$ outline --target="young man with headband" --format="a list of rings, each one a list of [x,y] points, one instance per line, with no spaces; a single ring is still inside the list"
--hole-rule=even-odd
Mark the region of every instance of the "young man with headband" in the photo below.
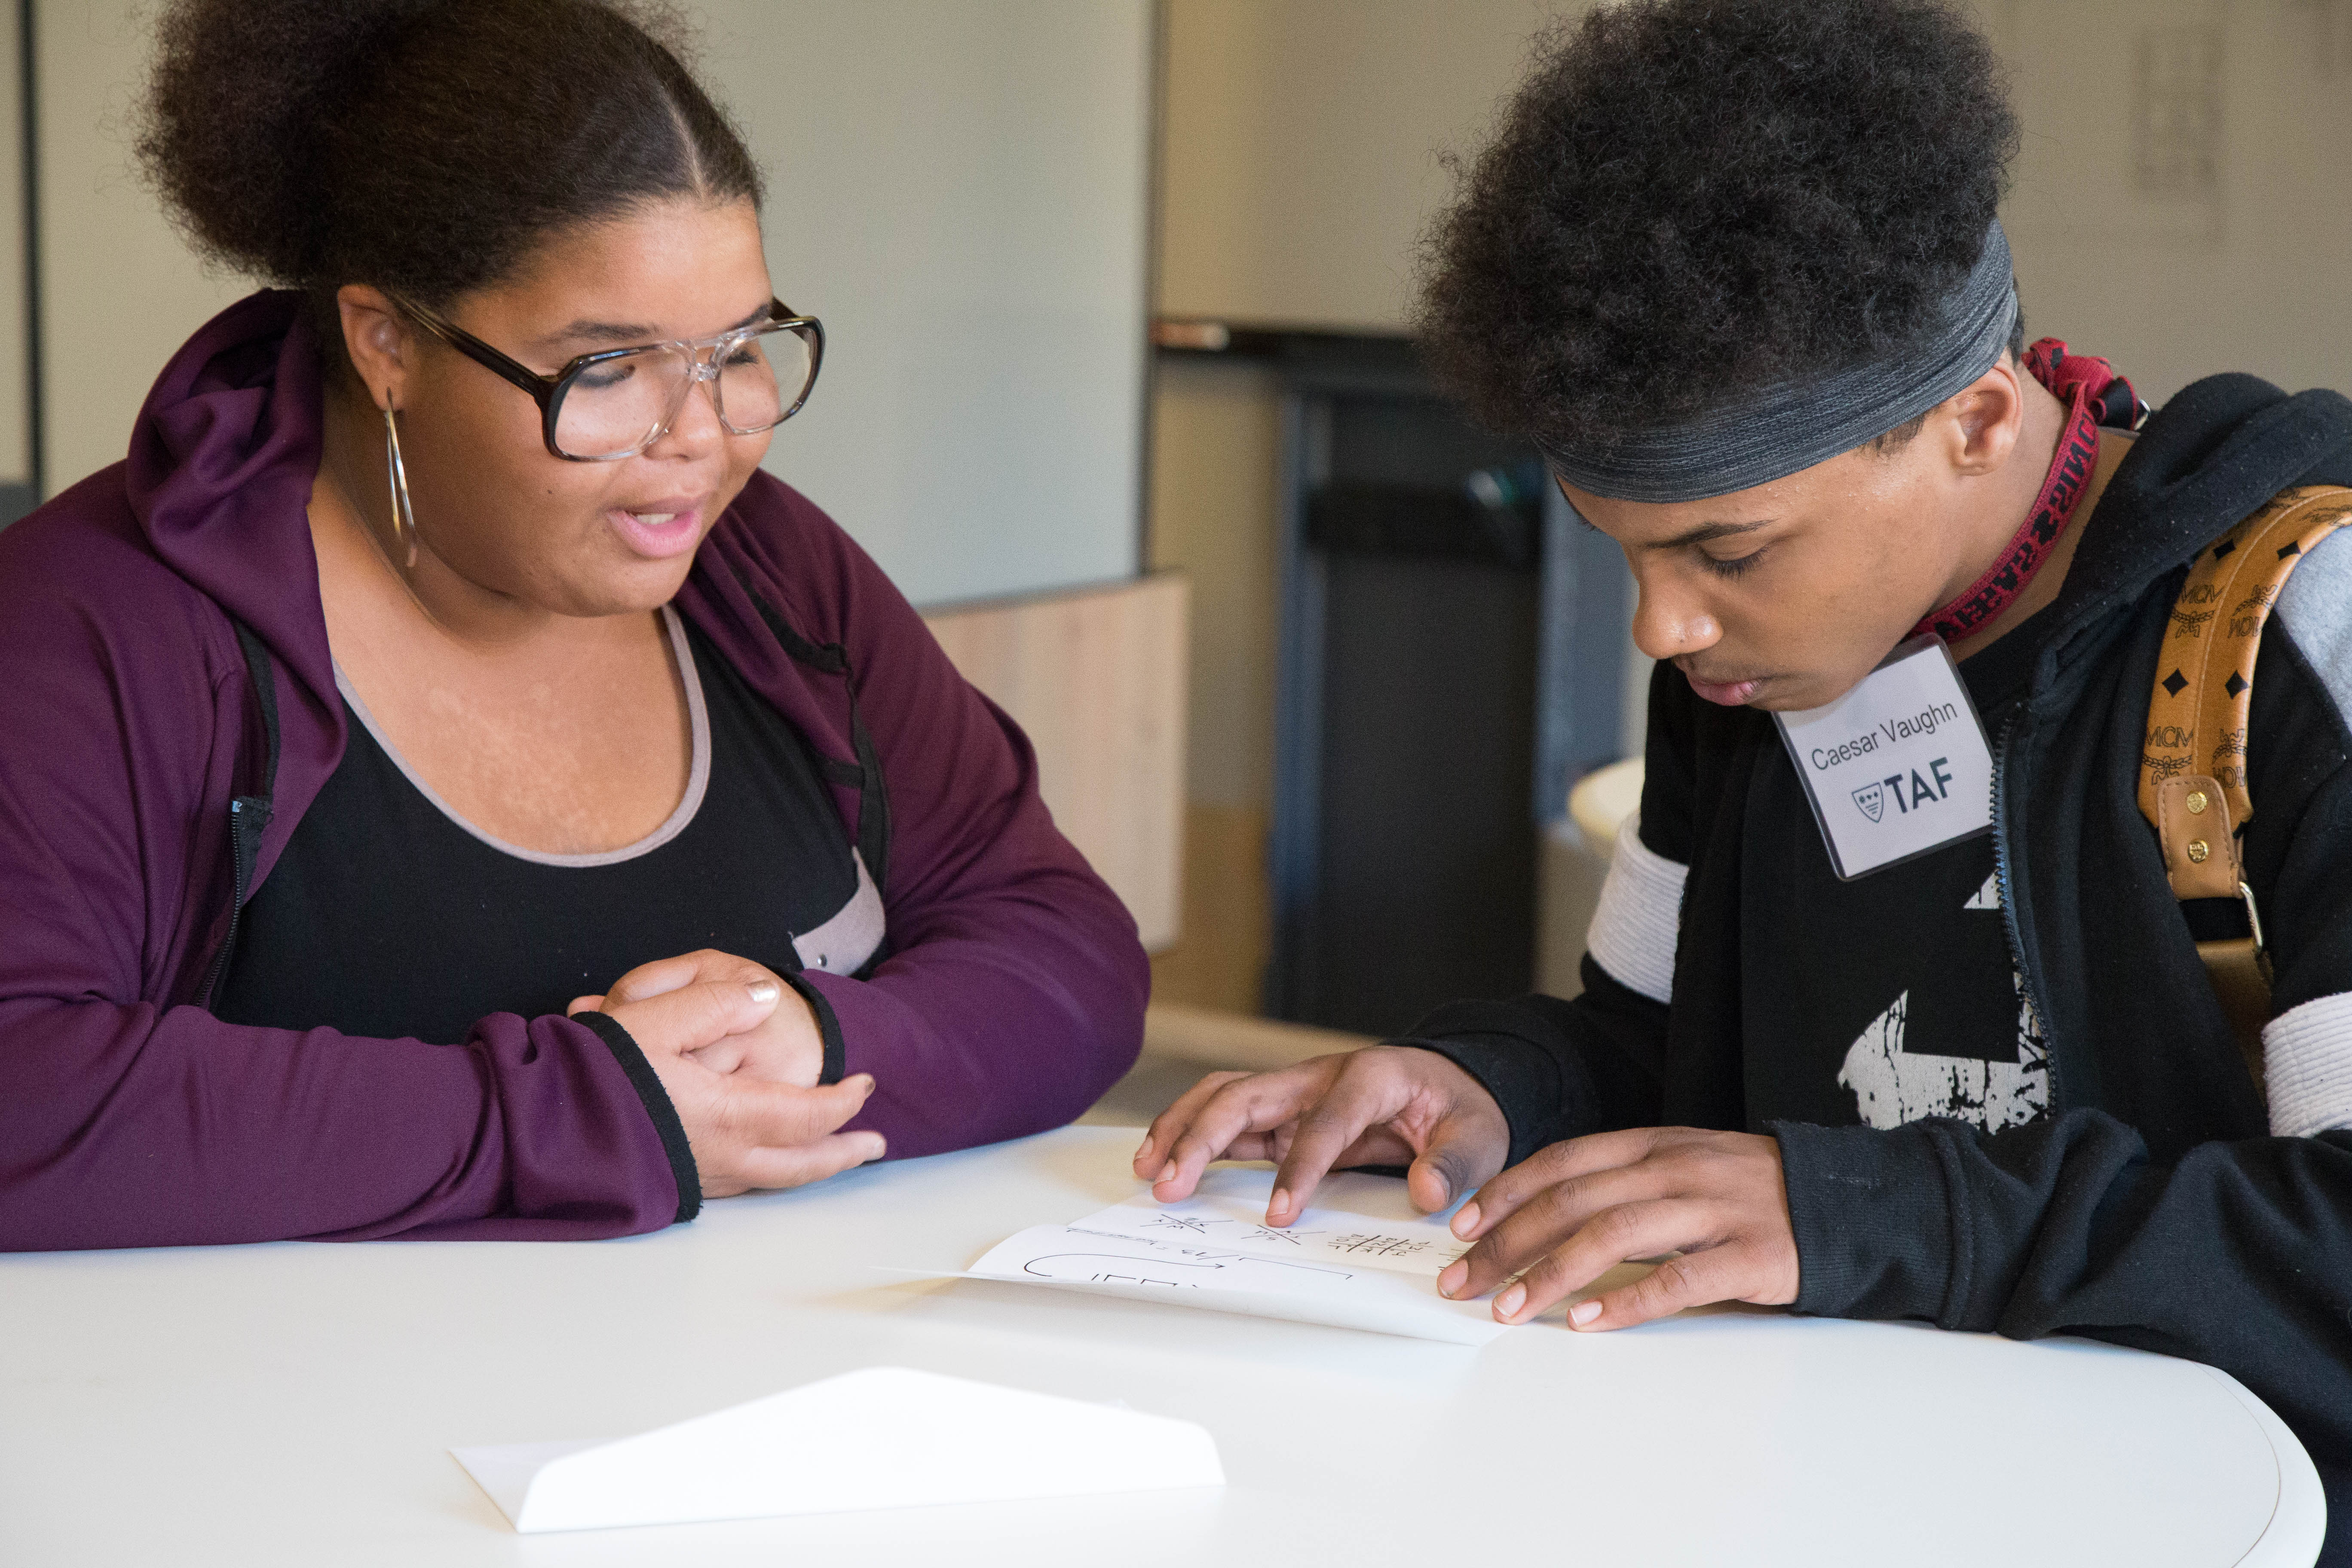
[[[2352,1514],[2352,498],[2315,488],[2352,484],[2352,403],[2225,374],[2194,384],[2150,416],[2105,361],[2025,338],[1997,206],[2019,135],[1995,58],[1954,6],[1937,0],[1631,0],[1557,32],[1433,238],[1420,329],[1433,363],[1483,423],[1534,440],[1577,512],[1623,547],[1642,593],[1634,637],[1656,658],[1641,812],[1622,828],[1576,998],[1454,1004],[1391,1046],[1198,1086],[1150,1129],[1136,1169],[1172,1200],[1216,1157],[1278,1160],[1271,1223],[1286,1223],[1335,1165],[1403,1163],[1425,1208],[1472,1194],[1454,1225],[1476,1245],[1440,1282],[1522,1322],[1626,1259],[1679,1254],[1639,1283],[1573,1306],[1573,1327],[1605,1331],[1723,1299],[2025,1336],[2079,1333],[2206,1361],[2238,1375],[2298,1430],[2347,1521]],[[2249,1071],[2227,1005],[2258,967],[2268,980]]]

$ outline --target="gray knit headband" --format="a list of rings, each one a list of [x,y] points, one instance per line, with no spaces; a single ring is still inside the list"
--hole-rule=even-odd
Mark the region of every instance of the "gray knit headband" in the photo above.
[[[1882,358],[1817,378],[1777,383],[1675,426],[1636,431],[1608,447],[1571,451],[1538,440],[1556,473],[1580,489],[1606,498],[1643,502],[1678,502],[1713,498],[1783,478],[1874,440],[1965,389],[1997,363],[2011,338],[2019,311],[2011,252],[1998,220],[1990,226],[1978,263],[1930,326],[1906,347]]]

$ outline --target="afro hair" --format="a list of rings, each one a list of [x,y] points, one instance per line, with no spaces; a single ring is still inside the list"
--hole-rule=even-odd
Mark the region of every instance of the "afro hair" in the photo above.
[[[1538,39],[1534,68],[1424,243],[1416,331],[1433,373],[1487,426],[1565,446],[1606,445],[1628,432],[1679,422],[1772,383],[1834,371],[1902,345],[1924,330],[1978,259],[2020,140],[1999,58],[1957,6],[1942,0],[1625,0],[1556,27]]]

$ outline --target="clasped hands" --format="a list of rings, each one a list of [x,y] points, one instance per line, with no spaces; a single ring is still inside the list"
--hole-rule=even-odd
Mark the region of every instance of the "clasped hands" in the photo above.
[[[1135,1157],[1134,1171],[1164,1203],[1190,1196],[1212,1160],[1271,1160],[1278,1164],[1266,1217],[1269,1226],[1293,1224],[1327,1172],[1354,1165],[1408,1165],[1408,1194],[1425,1213],[1443,1209],[1463,1192],[1474,1192],[1450,1222],[1455,1237],[1475,1244],[1438,1277],[1441,1294],[1465,1300],[1496,1290],[1495,1319],[1517,1325],[1583,1289],[1620,1262],[1665,1258],[1643,1279],[1574,1304],[1567,1316],[1580,1331],[1625,1328],[1690,1307],[1727,1300],[1784,1305],[1797,1299],[1799,1268],[1778,1143],[1769,1137],[1677,1128],[1618,1131],[1554,1143],[1506,1172],[1510,1131],[1495,1101],[1467,1072],[1434,1051],[1375,1046],[1260,1074],[1212,1073],[1154,1121]]]
[[[707,950],[644,964],[619,978],[605,994],[575,997],[566,1012],[600,1011],[619,1022],[639,1047],[667,1093],[688,1138],[705,1197],[805,1184],[882,1156],[886,1143],[879,1132],[837,1131],[861,1109],[875,1087],[871,1075],[856,1074],[835,1085],[819,1085],[824,1049],[821,1028],[808,1003],[772,971],[748,959]]]

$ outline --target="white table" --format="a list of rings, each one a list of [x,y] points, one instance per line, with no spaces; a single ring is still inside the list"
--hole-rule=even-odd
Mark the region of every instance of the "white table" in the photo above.
[[[1538,1323],[1478,1350],[977,1281],[908,1281],[877,1265],[958,1268],[1019,1226],[1072,1219],[1134,1191],[1124,1167],[1135,1133],[1085,1126],[1002,1147],[858,1172],[814,1190],[714,1203],[693,1226],[610,1243],[310,1245],[0,1257],[0,1563],[92,1565],[807,1563],[1414,1563],[1512,1561],[1677,1563],[2310,1564],[2325,1508],[2310,1461],[2277,1418],[2229,1377],[2196,1364],[2083,1342],[2036,1343],[1727,1310],[1590,1339]],[[444,1450],[454,1445],[625,1435],[850,1369],[899,1363],[1191,1418],[1216,1434],[1231,1481],[1223,1489],[520,1538]]]

